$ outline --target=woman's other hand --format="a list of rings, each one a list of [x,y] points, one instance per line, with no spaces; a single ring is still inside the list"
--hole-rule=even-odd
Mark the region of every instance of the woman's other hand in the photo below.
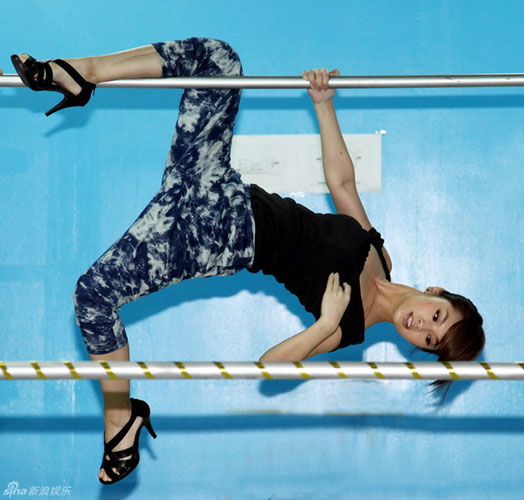
[[[314,103],[318,103],[330,100],[332,99],[335,93],[335,89],[331,89],[328,87],[329,79],[334,76],[339,76],[339,70],[335,69],[328,72],[327,68],[321,68],[302,72],[302,77],[310,82],[312,88],[307,90]]]
[[[338,327],[341,319],[349,303],[351,294],[351,287],[349,284],[345,283],[340,284],[340,278],[338,273],[331,273],[328,278],[326,288],[322,299],[321,308],[321,315],[320,320],[333,331]]]

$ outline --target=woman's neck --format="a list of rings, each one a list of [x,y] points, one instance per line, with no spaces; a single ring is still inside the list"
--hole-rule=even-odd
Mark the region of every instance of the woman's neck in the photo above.
[[[393,322],[393,318],[394,312],[399,304],[404,300],[407,295],[419,292],[415,288],[400,284],[392,283],[380,277],[375,277],[375,292],[373,302],[366,319],[366,328],[380,322]]]

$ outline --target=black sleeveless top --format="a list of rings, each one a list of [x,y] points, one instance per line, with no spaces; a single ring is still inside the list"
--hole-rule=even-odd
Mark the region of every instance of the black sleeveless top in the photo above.
[[[347,282],[352,288],[350,301],[340,323],[342,334],[339,348],[362,343],[364,339],[365,324],[359,277],[364,266],[371,244],[377,249],[385,272],[386,278],[390,280],[389,272],[382,252],[383,240],[378,232],[374,229],[367,231],[353,218],[343,214],[318,214],[288,198],[283,198],[276,194],[270,194],[257,185],[251,185],[251,201],[255,223],[255,252],[253,266],[247,270],[254,273],[261,271],[265,274],[272,275],[297,297],[306,310],[319,319],[321,311],[321,303],[328,277],[331,272],[339,272],[341,282]]]

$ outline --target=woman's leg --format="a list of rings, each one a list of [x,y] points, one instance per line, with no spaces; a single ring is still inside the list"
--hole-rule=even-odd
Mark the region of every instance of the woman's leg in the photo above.
[[[185,278],[231,272],[247,266],[252,256],[252,236],[245,197],[235,173],[229,167],[229,149],[240,93],[236,91],[187,90],[182,98],[178,120],[160,191],[127,232],[79,279],[75,293],[77,320],[81,328],[87,348],[93,360],[129,360],[129,350],[125,330],[118,315],[119,308],[126,303]],[[105,79],[114,79],[116,73],[109,67],[114,63],[122,77],[142,75],[152,69],[166,76],[234,74],[242,72],[238,58],[227,44],[211,40],[193,40],[151,45],[152,53],[147,47],[104,57],[102,64],[108,67]],[[106,442],[114,437],[130,417],[129,381],[100,381],[104,397]],[[224,210],[219,221],[209,219],[220,212],[208,206],[215,197],[224,204],[225,199],[235,210]],[[140,418],[136,423],[114,451],[132,446]],[[235,262],[216,256],[217,248],[226,248],[226,254],[241,255]],[[232,237],[227,225],[235,223],[245,238]],[[218,226],[230,241],[220,242],[211,230]],[[187,211],[186,206],[197,207],[197,216]],[[98,477],[110,480],[102,469]],[[243,219],[247,228],[244,232],[240,224]],[[140,67],[139,61],[146,61],[145,68]]]
[[[127,422],[130,418],[131,414],[130,395],[130,384],[129,380],[100,380],[100,384],[104,400],[105,442],[109,442]],[[93,361],[129,361],[129,344],[122,348],[109,354],[99,355],[89,355]],[[134,437],[142,418],[137,418],[134,424],[128,433],[121,442],[117,445],[113,451],[117,451],[128,448],[133,445]],[[106,473],[101,469],[98,477],[104,480],[110,480]]]
[[[152,45],[145,46],[107,55],[81,58],[63,59],[77,70],[84,79],[94,84],[121,79],[132,78],[157,78],[162,76],[162,66],[160,57]],[[76,95],[80,92],[81,88],[62,67],[50,61],[53,74],[53,81],[60,86]],[[28,54],[19,54],[22,63],[28,58]]]

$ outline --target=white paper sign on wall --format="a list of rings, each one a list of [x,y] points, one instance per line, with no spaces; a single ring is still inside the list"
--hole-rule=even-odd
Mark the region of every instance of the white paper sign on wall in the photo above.
[[[258,184],[269,192],[290,193],[328,193],[324,178],[322,166],[320,134],[299,134],[297,135],[234,135],[232,149],[232,166],[240,172],[244,182]],[[373,134],[344,134],[343,136],[355,166],[358,192],[379,192],[381,188],[381,137],[384,132]]]

